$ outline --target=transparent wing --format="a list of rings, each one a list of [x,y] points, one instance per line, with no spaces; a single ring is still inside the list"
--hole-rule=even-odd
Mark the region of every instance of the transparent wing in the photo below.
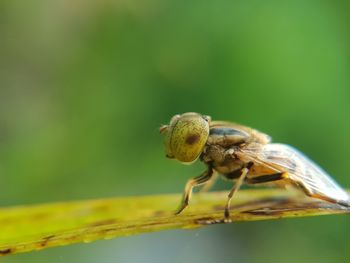
[[[289,179],[305,188],[309,195],[323,199],[346,205],[349,205],[349,197],[345,191],[321,168],[298,150],[290,146],[276,143],[277,144],[268,144],[259,149],[249,148],[242,150],[243,155],[250,160],[279,172],[287,172]]]

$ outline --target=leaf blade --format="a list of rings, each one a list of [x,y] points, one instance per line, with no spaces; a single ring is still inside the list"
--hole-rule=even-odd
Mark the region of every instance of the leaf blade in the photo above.
[[[195,194],[190,206],[180,216],[175,216],[174,212],[180,200],[180,195],[166,195],[116,198],[24,206],[0,208],[0,223],[3,229],[0,233],[0,255],[6,255],[18,253],[81,242],[90,242],[96,240],[171,229],[182,229],[193,228],[216,223],[223,223],[223,207],[226,201],[227,192],[206,193]],[[339,206],[298,195],[292,192],[276,189],[255,189],[253,190],[241,190],[233,199],[231,211],[231,217],[234,222],[262,220],[295,217],[350,213],[350,209],[346,209]]]

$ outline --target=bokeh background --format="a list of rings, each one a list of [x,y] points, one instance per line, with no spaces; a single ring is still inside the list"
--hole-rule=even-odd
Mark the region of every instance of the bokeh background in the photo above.
[[[293,145],[303,151],[332,174],[341,185],[349,187],[350,125],[350,56],[349,3],[345,1],[242,1],[103,0],[99,1],[16,1],[5,0],[0,3],[0,204],[4,206],[131,195],[139,195],[181,192],[187,179],[200,173],[203,167],[200,163],[187,167],[164,157],[162,139],[158,132],[159,126],[168,122],[173,114],[194,111],[210,115],[215,119],[231,120],[257,128],[271,135],[275,140]],[[349,244],[350,228],[348,216],[318,217],[213,226],[194,230],[176,230],[56,248],[4,258],[5,262],[218,262],[348,262],[350,255]],[[216,189],[229,189],[231,184],[219,183]]]

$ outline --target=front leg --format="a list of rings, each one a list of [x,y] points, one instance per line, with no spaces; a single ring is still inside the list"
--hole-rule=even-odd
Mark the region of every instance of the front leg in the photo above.
[[[192,192],[193,187],[200,185],[207,182],[212,176],[213,174],[213,170],[211,166],[209,165],[206,171],[204,172],[199,176],[191,179],[187,182],[185,187],[181,204],[179,209],[178,210],[175,214],[177,215],[179,214],[188,206],[190,198],[191,198]]]
[[[203,186],[200,190],[201,193],[206,192],[208,192],[213,186],[217,180],[219,176],[218,172],[214,171],[213,172],[213,173],[211,177]]]

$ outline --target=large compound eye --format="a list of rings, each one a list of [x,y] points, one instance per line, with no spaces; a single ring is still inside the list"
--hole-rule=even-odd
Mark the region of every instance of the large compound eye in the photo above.
[[[180,161],[186,163],[195,161],[199,156],[203,150],[209,136],[209,124],[210,118],[196,113],[186,113],[180,116],[173,117],[165,133],[165,145],[166,149],[167,157],[171,158],[175,158]]]

